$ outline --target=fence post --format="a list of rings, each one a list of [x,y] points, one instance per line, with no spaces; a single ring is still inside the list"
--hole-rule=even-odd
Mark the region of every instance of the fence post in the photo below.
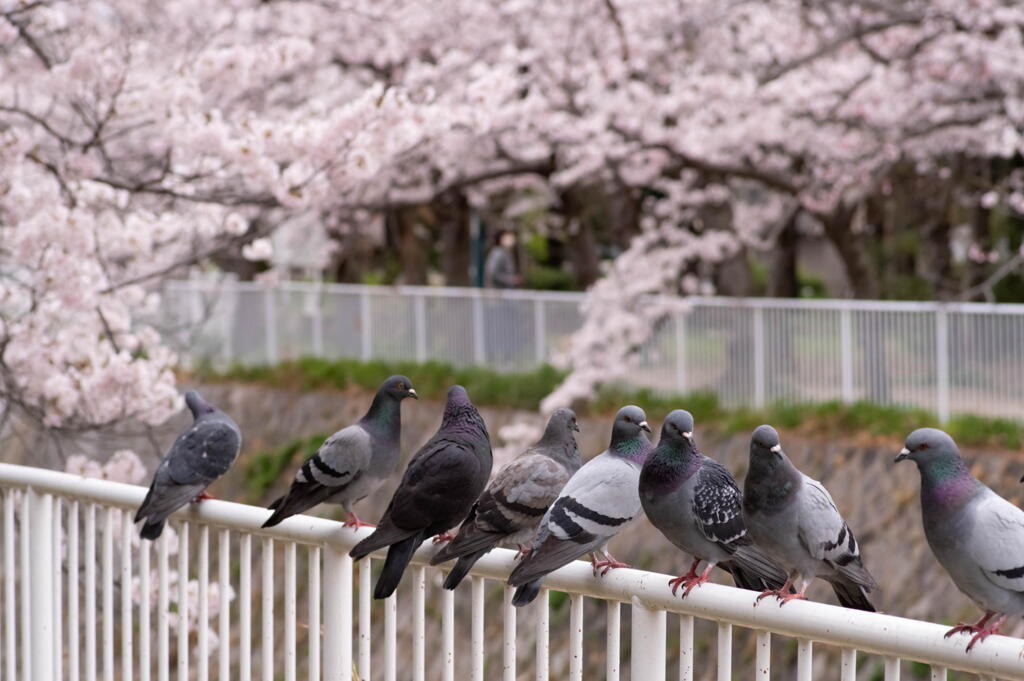
[[[652,610],[643,605],[635,596],[632,600],[631,647],[631,679],[642,679],[646,681],[666,681],[666,612],[662,610]]]
[[[322,279],[318,277],[315,282],[307,299],[310,305],[312,340],[313,352],[316,357],[323,357],[325,354],[323,332],[323,307],[324,289]]]
[[[365,289],[360,292],[360,318],[361,340],[361,357],[363,361],[369,361],[372,356],[371,313],[370,308],[369,293]]]
[[[546,360],[546,351],[547,339],[546,322],[544,302],[542,298],[538,297],[534,299],[534,337],[536,361],[538,366],[542,365]]]
[[[482,365],[486,363],[485,328],[483,316],[483,303],[481,290],[478,289],[472,299],[473,309],[473,320],[474,360],[475,364]]]
[[[676,364],[676,387],[677,391],[680,395],[685,394],[687,390],[686,361],[686,336],[687,326],[685,316],[685,312],[679,311],[675,316]]]
[[[754,354],[754,397],[755,407],[760,408],[764,407],[766,399],[765,362],[765,336],[763,308],[754,307],[753,328]]]
[[[416,360],[421,363],[427,361],[425,305],[425,296],[421,294],[415,294],[413,298],[414,304],[414,314],[415,352]]]
[[[276,310],[274,296],[276,288],[268,285],[264,290],[264,311],[265,323],[266,363],[272,365],[279,362],[278,352],[277,323],[276,316]]]
[[[333,545],[324,545],[324,584],[323,593],[324,615],[323,646],[323,674],[326,681],[351,681],[353,668],[352,661],[352,559]]]
[[[945,304],[939,304],[935,309],[936,355],[937,407],[937,412],[940,423],[944,423],[948,421],[950,414],[949,378],[948,313]]]
[[[49,494],[41,494],[28,487],[28,528],[30,544],[31,575],[21,575],[29,580],[31,626],[29,630],[31,658],[30,668],[32,681],[50,681],[54,676],[54,664],[53,645],[55,634],[54,628],[53,541],[53,497]]]
[[[841,375],[841,398],[843,402],[849,403],[853,402],[854,396],[853,373],[852,312],[849,308],[843,307],[840,312],[840,353]]]

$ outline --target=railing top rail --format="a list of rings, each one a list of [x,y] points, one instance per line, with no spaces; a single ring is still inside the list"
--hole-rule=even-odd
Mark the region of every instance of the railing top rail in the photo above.
[[[752,592],[707,583],[684,600],[672,595],[668,585],[668,575],[625,569],[616,570],[602,578],[594,578],[588,564],[578,561],[547,576],[546,587],[600,599],[618,601],[714,620],[886,656],[897,657],[979,674],[1024,679],[1021,640],[995,635],[969,654],[965,653],[962,639],[944,639],[945,626],[876,613],[867,613],[814,602],[793,602],[782,608],[769,601],[755,608]],[[176,517],[248,533],[298,542],[331,545],[345,552],[370,533],[370,529],[351,530],[334,521],[307,516],[293,516],[274,528],[261,529],[267,510],[226,501],[210,500],[175,513]],[[145,488],[36,468],[0,463],[0,487],[28,488],[72,498],[129,509],[140,504],[145,494]],[[473,574],[504,581],[514,564],[513,552],[500,548],[483,557],[472,570]],[[427,543],[416,552],[413,562],[425,566],[436,549]]]
[[[284,291],[299,292],[321,291],[355,295],[388,296],[419,296],[461,299],[472,298],[581,303],[587,295],[583,292],[551,291],[520,289],[485,289],[470,287],[347,284],[298,281],[286,281],[271,285],[248,281],[193,279],[167,281],[168,288],[181,290],[258,292],[276,288]],[[1024,304],[961,302],[866,300],[854,299],[824,299],[704,296],[684,297],[689,304],[698,307],[841,311],[908,312],[931,312],[942,310],[951,313],[1024,315]]]

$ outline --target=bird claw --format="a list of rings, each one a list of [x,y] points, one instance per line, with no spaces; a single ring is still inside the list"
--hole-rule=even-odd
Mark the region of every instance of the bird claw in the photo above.
[[[780,608],[788,602],[794,600],[806,600],[806,596],[802,593],[798,592],[796,593],[784,593],[778,596],[780,601],[779,606]]]
[[[372,528],[377,527],[373,524],[361,521],[355,513],[350,513],[348,519],[343,523],[343,527],[357,529],[363,527],[368,527]]]
[[[765,598],[772,596],[780,600],[782,599],[783,593],[781,589],[772,590],[770,589],[761,592],[757,597],[755,601],[755,607]]]
[[[711,581],[706,573],[705,574],[699,575],[688,581],[682,595],[682,598],[686,598],[694,588],[702,584]]]
[[[444,532],[434,536],[431,543],[435,545],[449,542],[454,539],[454,535],[448,532]]]
[[[960,622],[958,625],[953,627],[946,632],[943,637],[945,639],[949,638],[955,634],[964,633],[976,634],[980,629],[980,627],[974,624]]]
[[[628,568],[632,567],[631,565],[617,560],[610,556],[605,560],[594,561],[592,565],[594,576],[605,576],[610,570],[620,568]]]

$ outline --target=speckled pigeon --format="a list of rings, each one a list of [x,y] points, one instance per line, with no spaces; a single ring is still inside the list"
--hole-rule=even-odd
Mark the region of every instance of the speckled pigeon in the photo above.
[[[941,430],[924,427],[911,433],[896,460],[910,459],[917,464],[921,478],[921,504],[923,525],[928,544],[957,587],[984,611],[984,616],[974,624],[960,624],[947,632],[946,637],[963,632],[972,634],[967,650],[991,634],[999,632],[1001,626],[1009,616],[1024,617],[1024,511],[1001,497],[972,475],[952,438]]]
[[[574,433],[579,431],[574,411],[563,407],[553,413],[540,440],[500,470],[477,501],[455,538],[441,549],[430,561],[433,566],[458,557],[444,584],[445,589],[455,589],[477,560],[496,546],[519,545],[521,555],[529,551],[524,545],[532,536],[541,518],[569,479],[582,465]]]
[[[157,469],[146,497],[135,515],[134,522],[145,521],[139,532],[142,538],[154,540],[161,535],[166,518],[187,503],[205,498],[204,490],[227,471],[236,459],[241,447],[241,432],[236,423],[225,413],[204,400],[197,391],[191,390],[185,394],[185,402],[194,417],[194,423],[177,438]]]
[[[639,492],[642,505],[648,519],[672,543],[694,559],[689,572],[669,581],[674,594],[679,586],[684,586],[684,597],[697,586],[708,581],[710,572],[717,565],[731,574],[738,587],[752,590],[779,589],[786,580],[786,573],[753,544],[742,519],[742,494],[727,469],[698,451],[693,438],[694,420],[686,410],[675,410],[666,417],[658,444],[642,467],[639,482]],[[709,564],[699,575],[695,570],[703,560]]]
[[[536,598],[543,576],[589,553],[595,573],[605,574],[611,569],[630,566],[615,559],[605,548],[610,540],[641,512],[638,485],[640,469],[654,447],[643,432],[650,432],[643,410],[636,406],[626,406],[619,410],[615,419],[609,448],[582,466],[570,479],[540,522],[529,553],[510,574],[508,584],[518,587],[513,598],[513,605],[524,606]],[[603,559],[597,560],[597,554],[603,554]]]
[[[394,592],[416,548],[428,537],[444,533],[464,520],[487,483],[492,467],[492,452],[485,423],[462,386],[453,386],[449,391],[441,425],[438,431],[412,458],[376,530],[353,548],[350,554],[356,561],[378,549],[389,546],[386,560],[375,587],[374,598],[386,598]]]
[[[304,462],[296,474],[288,492],[270,505],[274,512],[262,527],[272,527],[289,517],[303,512],[322,502],[340,503],[349,515],[345,527],[366,526],[353,511],[352,506],[376,490],[394,471],[400,458],[401,402],[408,397],[418,397],[409,378],[400,374],[389,378],[380,386],[366,414],[358,422],[335,433],[327,439],[316,453]]]
[[[782,449],[778,434],[772,426],[762,425],[753,432],[750,449],[750,463],[744,486],[743,515],[750,538],[789,573],[783,588],[764,591],[757,600],[773,595],[780,599],[780,605],[792,599],[802,599],[813,578],[820,577],[830,583],[839,601],[843,606],[861,610],[875,611],[866,594],[878,585],[863,564],[855,537],[837,509],[830,495],[821,483],[801,473],[791,462]]]

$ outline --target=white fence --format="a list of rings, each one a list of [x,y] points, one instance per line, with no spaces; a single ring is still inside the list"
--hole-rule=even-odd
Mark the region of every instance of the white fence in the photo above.
[[[33,468],[0,464],[0,585],[0,677],[5,681],[167,680],[242,679],[308,679],[412,681],[497,678],[576,681],[601,675],[591,662],[596,658],[608,679],[665,681],[670,656],[681,681],[704,678],[766,680],[795,672],[798,681],[827,677],[853,681],[880,665],[886,681],[897,681],[910,660],[925,664],[932,681],[947,679],[947,670],[960,670],[990,678],[1023,679],[1022,641],[995,635],[967,654],[964,637],[943,638],[945,626],[809,602],[793,602],[781,608],[769,601],[755,608],[755,593],[708,583],[683,600],[671,595],[667,575],[622,569],[596,579],[585,562],[576,562],[550,575],[536,604],[517,612],[503,583],[513,563],[511,551],[496,550],[476,564],[470,582],[455,593],[436,587],[440,569],[424,567],[434,549],[427,544],[418,551],[405,577],[412,598],[393,596],[381,605],[370,602],[373,567],[369,558],[354,567],[346,552],[371,530],[354,531],[327,520],[298,515],[269,530],[259,529],[267,510],[212,499],[181,512],[158,543],[138,542],[130,516],[145,494],[144,488]],[[568,594],[568,618],[548,604],[555,589]],[[715,646],[695,646],[694,630],[714,630]],[[586,638],[587,629],[596,628],[603,608],[604,641]],[[212,538],[216,538],[216,600],[210,579]],[[744,658],[734,641],[749,640],[750,655]],[[629,639],[622,639],[623,612],[629,617]],[[228,584],[238,596],[227,602]],[[669,620],[678,634],[669,641]]]
[[[773,402],[864,401],[929,409],[945,420],[952,414],[967,413],[1018,418],[1024,413],[1024,305],[958,304],[833,300],[690,298],[688,311],[664,322],[640,353],[630,383],[664,392],[712,391],[727,405],[757,407]],[[505,371],[526,371],[552,359],[581,325],[581,294],[424,287],[382,287],[288,282],[272,287],[230,281],[219,283],[192,280],[171,282],[165,292],[165,321],[199,333],[178,336],[189,360],[208,359],[217,363],[264,364],[301,356],[446,362],[457,366],[482,365]]]

